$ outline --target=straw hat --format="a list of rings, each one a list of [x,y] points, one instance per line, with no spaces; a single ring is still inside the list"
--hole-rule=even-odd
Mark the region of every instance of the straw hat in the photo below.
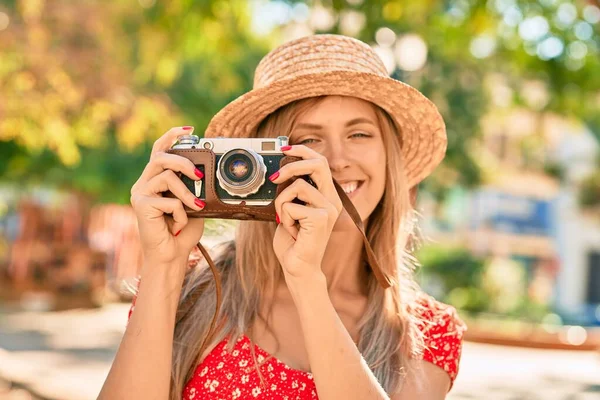
[[[405,166],[405,172],[411,188],[431,173],[444,157],[447,143],[445,124],[435,105],[417,90],[406,84],[389,77],[382,61],[369,45],[351,37],[329,34],[318,34],[290,41],[273,50],[264,57],[256,68],[253,89],[231,102],[213,117],[205,133],[205,137],[255,137],[257,127],[264,118],[279,108],[295,100],[316,96],[329,95],[351,96],[374,103],[387,112],[397,125]]]

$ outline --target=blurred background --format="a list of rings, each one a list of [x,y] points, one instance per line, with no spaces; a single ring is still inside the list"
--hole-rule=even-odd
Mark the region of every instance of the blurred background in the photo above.
[[[420,1],[346,0],[298,1],[261,0],[81,1],[51,0],[0,0],[0,399],[95,399],[104,381],[125,328],[130,299],[125,290],[137,275],[141,260],[136,221],[129,204],[130,189],[146,164],[153,141],[173,126],[194,125],[199,136],[217,110],[252,87],[253,69],[269,50],[283,42],[314,33],[340,33],[361,39],[376,49],[392,76],[417,88],[435,102],[446,120],[449,144],[446,159],[433,175],[420,185],[418,203],[424,243],[416,253],[422,265],[417,276],[423,288],[438,299],[456,307],[469,326],[459,375],[448,399],[600,399],[600,2],[596,0],[424,0]],[[210,220],[203,241],[210,246],[230,236],[235,223]]]

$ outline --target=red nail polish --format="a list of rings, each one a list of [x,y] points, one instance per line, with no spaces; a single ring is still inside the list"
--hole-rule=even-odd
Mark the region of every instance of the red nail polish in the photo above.
[[[204,176],[204,174],[197,168],[195,168],[194,172],[196,176],[198,176],[201,180]]]
[[[182,129],[185,130],[190,130],[194,128],[191,126],[183,126]]]
[[[178,236],[181,232],[183,230],[179,230],[177,233],[176,232],[174,236]]]
[[[205,207],[206,203],[203,201],[197,198],[194,201],[196,205],[202,209]]]
[[[269,177],[269,180],[272,181],[273,181],[279,177],[280,173],[278,170],[277,172],[276,172]]]
[[[287,151],[291,149],[293,147],[289,145],[285,145],[287,146],[283,146],[279,149],[281,149],[281,151]]]
[[[276,223],[279,224],[280,224],[280,219],[277,213],[276,214]]]

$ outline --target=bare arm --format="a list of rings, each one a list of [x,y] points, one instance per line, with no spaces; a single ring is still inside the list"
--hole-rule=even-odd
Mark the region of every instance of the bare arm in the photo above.
[[[420,400],[444,400],[450,388],[451,382],[448,373],[441,368],[427,361],[420,360],[418,368],[420,369],[418,377],[412,374],[408,377],[400,392],[391,396],[391,400],[419,399]]]
[[[99,395],[98,400],[143,399],[168,399],[170,382],[173,338],[176,312],[184,277],[186,260],[175,262],[170,265],[144,265],[142,272],[142,279],[134,310],[106,380]]]
[[[324,275],[319,274],[313,278],[300,281],[289,281],[288,284],[299,313],[310,364],[319,398],[323,400],[343,399],[354,400],[390,400],[387,395],[366,363],[340,319],[330,300]]]
[[[360,353],[340,319],[330,300],[327,290],[325,276],[319,274],[312,279],[294,281],[290,280],[288,284],[299,313],[310,364],[319,398],[323,400],[333,399],[382,400],[445,400],[450,384],[450,378],[444,370],[426,361],[421,361],[422,375],[420,381],[411,376],[401,392],[391,396],[386,394]]]

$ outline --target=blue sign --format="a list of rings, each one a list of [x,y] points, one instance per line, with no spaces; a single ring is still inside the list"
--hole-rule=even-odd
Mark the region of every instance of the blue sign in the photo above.
[[[513,234],[544,236],[552,236],[553,232],[552,213],[552,202],[548,200],[542,200],[524,196],[518,196],[491,190],[482,190],[473,194],[473,206],[471,224],[471,229],[488,229],[492,231]]]

